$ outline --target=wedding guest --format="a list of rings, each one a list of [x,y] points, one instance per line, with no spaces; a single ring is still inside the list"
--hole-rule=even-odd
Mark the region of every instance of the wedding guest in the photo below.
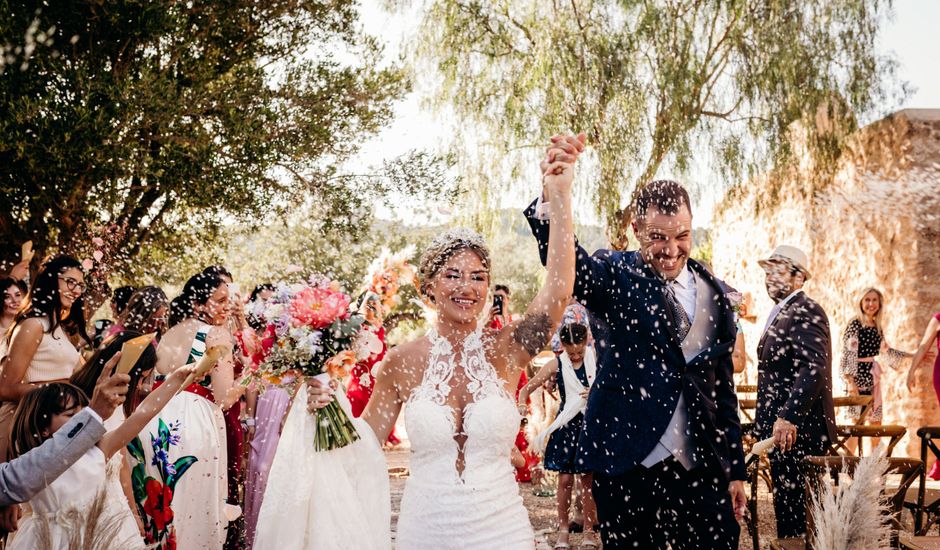
[[[743,317],[742,312],[746,310],[743,294],[725,284],[725,290],[734,311],[735,320],[736,338],[734,347],[732,353],[732,361],[735,375],[746,371],[747,359],[745,344],[745,337],[741,321]]]
[[[587,345],[594,345],[594,340],[591,329],[591,319],[588,310],[574,298],[571,298],[566,307],[562,321],[558,328],[552,336],[551,345],[552,350],[557,356],[563,352],[563,348],[560,337],[561,328],[571,323],[584,325],[588,327],[588,334]]]
[[[245,485],[245,525],[247,545],[253,548],[258,517],[263,501],[268,477],[280,437],[280,428],[290,402],[290,394],[282,387],[271,384],[258,396],[254,418],[248,418],[254,425],[249,425],[250,454]],[[249,305],[262,303],[274,295],[275,287],[270,284],[257,285],[252,292]],[[260,338],[266,327],[259,318],[249,315],[247,320]]]
[[[34,388],[50,382],[67,380],[79,364],[80,354],[69,338],[66,330],[80,334],[86,342],[91,342],[85,330],[82,294],[85,290],[84,275],[79,261],[67,256],[56,256],[48,259],[40,268],[33,284],[3,337],[4,343],[3,355],[0,359],[0,402],[0,460],[7,460],[9,456],[10,433],[14,412],[21,397]],[[0,525],[8,528],[15,524],[16,508],[0,509]]]
[[[850,394],[873,396],[871,409],[864,422],[873,425],[880,425],[883,417],[883,405],[880,380],[883,373],[882,366],[876,359],[880,354],[890,358],[889,351],[893,351],[893,357],[908,355],[896,350],[892,350],[886,341],[882,326],[884,299],[882,292],[875,288],[865,288],[857,301],[855,317],[848,324],[842,338],[842,359],[840,365],[840,374],[845,378]]]
[[[227,448],[228,504],[239,507],[242,503],[241,488],[244,484],[245,460],[245,432],[242,419],[242,402],[241,398],[224,411]],[[239,379],[248,361],[246,354],[247,345],[244,341],[244,331],[251,331],[246,320],[242,298],[234,282],[234,275],[223,265],[212,265],[203,270],[203,275],[216,276],[229,286],[229,316],[224,328],[229,331],[233,341],[233,369],[235,380]],[[245,539],[244,516],[242,515],[228,528],[225,550],[239,550],[245,547]],[[252,407],[248,412],[248,418],[253,418],[255,412]]]
[[[358,363],[351,369],[347,384],[347,394],[354,416],[359,417],[368,402],[373,390],[375,379],[372,373],[372,367],[383,359],[387,350],[381,307],[381,297],[374,293],[368,293],[363,299],[359,310],[365,319],[365,329],[373,332],[382,343],[382,351],[368,360]]]
[[[743,372],[746,368],[746,361],[745,338],[741,321],[740,309],[742,306],[743,295],[721,279],[717,279],[719,285],[731,303],[734,313],[736,334],[735,344],[733,348],[732,355],[733,372],[736,374]],[[706,260],[699,260],[700,265],[705,268],[708,272],[714,276],[714,271],[710,263]]]
[[[219,277],[199,273],[188,280],[181,295],[171,302],[170,318],[175,320],[161,340],[157,350],[157,385],[181,365],[196,361],[210,348],[220,346],[226,351],[206,380],[192,384],[173,397],[161,413],[143,429],[129,448],[132,467],[142,467],[145,476],[166,481],[170,467],[178,472],[172,477],[177,486],[173,488],[162,486],[157,493],[150,487],[139,487],[135,492],[138,508],[146,511],[153,521],[144,518],[147,544],[175,545],[180,548],[221,549],[225,540],[228,521],[226,502],[228,493],[227,470],[227,452],[223,412],[239,400],[245,388],[235,381],[231,335],[225,328],[230,310],[228,286]],[[189,467],[181,470],[181,463]]]
[[[98,379],[94,388],[89,407],[74,416],[54,436],[35,448],[8,462],[0,462],[0,506],[7,507],[30,500],[64,472],[98,441],[106,431],[101,417],[110,417],[115,409],[123,403],[128,387],[128,375],[120,373]],[[117,364],[118,356],[105,369],[108,373]],[[17,525],[5,525],[4,529],[9,531],[17,529]]]
[[[131,441],[145,424],[158,413],[193,370],[193,366],[180,368],[169,377],[162,387],[152,393],[127,420],[115,429],[107,433],[60,476],[28,502],[33,513],[23,520],[12,543],[8,546],[9,550],[31,550],[37,548],[49,548],[53,550],[66,550],[74,547],[70,542],[83,534],[89,540],[107,541],[107,548],[136,550],[146,548],[135,528],[131,532],[123,531],[123,525],[108,513],[107,505],[101,514],[94,518],[94,504],[106,486],[106,464],[109,459]],[[13,424],[11,449],[15,456],[20,456],[39,446],[63,427],[71,417],[78,413],[89,404],[88,397],[78,388],[68,383],[56,382],[30,391],[23,398],[17,408]]]
[[[806,533],[805,483],[803,473],[803,457],[825,455],[835,436],[835,419],[833,406],[831,372],[831,339],[827,315],[821,306],[806,295],[802,288],[811,275],[807,255],[796,247],[780,245],[768,259],[758,261],[765,272],[765,282],[768,294],[776,304],[770,312],[758,349],[758,386],[755,422],[758,439],[774,438],[777,448],[769,455],[773,482],[773,496],[778,538],[794,538]]]
[[[9,271],[4,273],[3,278],[10,278],[28,284],[30,275],[30,263],[33,257],[33,252],[28,257],[15,264]]]
[[[637,193],[633,229],[640,244],[639,251],[598,250],[592,255],[578,246],[574,295],[607,329],[603,340],[597,337],[599,373],[588,399],[577,458],[593,475],[593,487],[604,548],[737,548],[741,528],[735,519],[742,517],[746,499],[742,480],[746,479],[731,355],[735,337],[733,309],[715,278],[689,256],[692,246],[692,212],[688,192],[677,181],[651,181]],[[557,222],[544,212],[551,203],[542,196],[525,211],[539,245],[541,260],[546,261],[546,244]],[[570,162],[583,150],[583,136],[554,136],[545,163],[560,160]]]
[[[490,308],[488,326],[493,329],[498,330],[512,322],[514,318],[511,311],[510,296],[511,292],[508,286],[502,284],[498,284],[494,286],[494,305]]]
[[[136,290],[127,303],[122,313],[115,324],[109,328],[106,334],[107,339],[126,330],[142,334],[157,333],[157,337],[154,341],[155,346],[159,337],[166,330],[169,311],[169,303],[166,295],[162,289],[156,286],[143,286]]]
[[[922,364],[929,361],[929,356],[931,352],[935,353],[932,378],[934,390],[940,401],[940,339],[938,335],[940,331],[940,311],[930,318],[919,345],[913,356],[907,377],[907,387],[910,392],[916,383],[916,373]],[[940,479],[940,467],[936,461],[928,475],[933,479]],[[932,350],[936,341],[937,349]]]
[[[0,378],[0,400],[4,401],[0,409],[0,458],[6,458],[13,413],[21,397],[38,386],[57,381],[66,381],[78,366],[80,354],[69,338],[66,330],[77,332],[87,342],[92,341],[86,332],[82,296],[85,289],[84,275],[80,261],[68,256],[57,256],[49,259],[41,266],[33,284],[5,337],[7,344],[7,353]]]
[[[272,283],[263,283],[256,286],[252,291],[247,302],[250,307],[253,304],[263,303],[275,294],[276,288]],[[246,316],[247,323],[256,332],[258,336],[262,335],[265,328],[264,321],[252,312]]]
[[[559,532],[554,548],[569,548],[569,512],[576,475],[581,483],[582,512],[584,516],[584,537],[580,548],[598,548],[598,540],[592,528],[597,521],[595,506],[591,491],[592,476],[577,459],[577,450],[583,427],[586,399],[597,372],[596,357],[592,346],[587,345],[587,325],[570,323],[561,326],[560,336],[564,351],[556,360],[546,363],[520,393],[518,400],[520,413],[525,414],[528,396],[548,379],[554,376],[561,398],[561,406],[557,416],[550,426],[536,437],[533,446],[540,451],[544,446],[544,468],[558,473],[557,506]]]
[[[11,278],[0,279],[0,294],[3,298],[3,308],[0,314],[0,359],[6,355],[6,336],[8,331],[12,325],[16,314],[22,305],[23,299],[28,291],[27,283]]]
[[[116,321],[121,317],[131,297],[134,293],[136,289],[134,286],[126,285],[114,289],[111,296],[110,306],[112,313],[112,319]]]
[[[120,533],[120,540],[136,540],[138,547],[143,545],[141,534],[144,530],[144,525],[134,497],[130,464],[127,460],[127,450],[122,448],[107,461],[106,476],[106,511],[109,517],[116,522]],[[122,407],[116,409],[104,422],[105,427],[109,432],[119,429],[125,420],[130,417],[150,390],[153,374],[157,358],[155,346],[148,346],[130,369],[127,396]],[[71,377],[70,382],[86,395],[91,395],[97,381],[103,373],[114,366],[111,360],[116,356],[126,342],[143,335],[140,332],[124,331],[110,339]]]
[[[494,293],[493,305],[490,309],[487,327],[494,330],[499,330],[516,319],[511,312],[509,287],[498,283],[494,288]],[[532,481],[532,468],[537,462],[537,458],[528,448],[528,441],[525,428],[527,420],[523,419],[516,436],[515,447],[520,453],[523,458],[520,466],[515,466],[516,470],[515,476],[517,482],[527,483]],[[519,393],[528,381],[526,369],[522,369],[514,397],[518,399]]]
[[[733,372],[737,374],[745,371],[747,361],[745,345],[746,344],[743,329],[739,320],[735,322],[736,334],[735,344],[732,352]]]
[[[387,351],[387,346],[385,340],[386,331],[383,325],[384,320],[382,310],[381,297],[374,293],[368,293],[363,299],[360,310],[365,319],[364,330],[371,330],[381,343],[383,349],[377,354],[372,356],[367,360],[357,363],[351,370],[347,382],[347,396],[350,402],[353,415],[358,418],[362,413],[370,399],[374,387],[375,379],[372,371],[375,365],[381,362]],[[393,428],[386,443],[393,446],[398,445],[400,441]]]
[[[116,323],[109,319],[97,319],[92,324],[92,340],[88,350],[85,350],[92,352],[100,347],[106,338],[110,336],[111,330],[115,325]]]

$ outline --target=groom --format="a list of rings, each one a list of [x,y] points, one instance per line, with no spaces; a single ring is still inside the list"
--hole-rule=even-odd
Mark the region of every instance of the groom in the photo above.
[[[633,229],[641,250],[630,252],[599,250],[592,256],[578,245],[574,296],[610,328],[608,338],[597,343],[599,370],[588,401],[578,457],[594,474],[593,490],[605,549],[642,548],[737,549],[740,529],[736,519],[743,515],[745,471],[731,357],[735,336],[733,312],[716,279],[700,264],[687,258],[692,246],[691,207],[687,191],[674,181],[652,181],[637,196]],[[573,162],[584,148],[584,135],[553,137],[542,170],[552,161]],[[540,198],[525,211],[545,264],[550,221],[543,215],[544,204]]]

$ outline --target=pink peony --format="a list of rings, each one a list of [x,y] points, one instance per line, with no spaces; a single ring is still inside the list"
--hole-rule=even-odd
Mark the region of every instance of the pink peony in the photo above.
[[[351,300],[348,295],[323,288],[305,288],[294,296],[289,305],[289,309],[293,326],[308,326],[314,329],[322,329],[332,324],[336,319],[348,317],[349,311],[349,305]]]

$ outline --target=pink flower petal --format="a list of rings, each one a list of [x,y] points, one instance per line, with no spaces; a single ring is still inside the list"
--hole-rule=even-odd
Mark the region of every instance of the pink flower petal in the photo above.
[[[103,254],[100,250],[96,250],[95,252],[94,250],[93,256],[95,261],[99,262],[103,259]]]
[[[85,270],[88,271],[94,268],[94,261],[91,259],[87,258],[82,261],[82,265]]]

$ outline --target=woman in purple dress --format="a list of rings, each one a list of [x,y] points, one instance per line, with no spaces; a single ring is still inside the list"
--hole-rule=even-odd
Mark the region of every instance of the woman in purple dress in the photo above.
[[[286,389],[270,384],[257,400],[255,417],[247,420],[250,432],[253,426],[253,435],[250,441],[250,456],[245,488],[245,517],[246,539],[249,548],[253,546],[258,518],[269,473],[280,436],[281,423],[290,402],[290,395]],[[257,285],[252,293],[248,303],[266,300],[274,294],[274,286],[269,284]],[[264,325],[250,315],[247,322],[260,334],[264,332]]]

